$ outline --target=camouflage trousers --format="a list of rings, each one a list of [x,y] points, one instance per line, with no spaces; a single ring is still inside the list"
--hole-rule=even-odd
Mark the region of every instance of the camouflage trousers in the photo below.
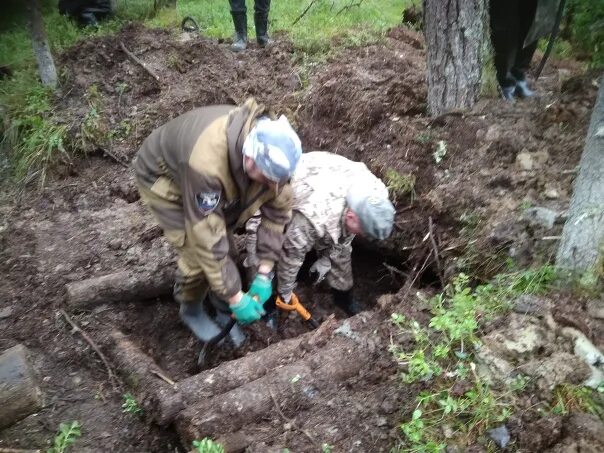
[[[316,229],[308,219],[301,213],[294,211],[292,219],[286,228],[284,243],[276,271],[278,293],[288,299],[295,287],[298,273],[305,259],[307,253],[315,249],[318,259],[311,268],[315,267],[327,282],[331,288],[342,291],[349,291],[353,285],[351,258],[353,236],[342,238],[337,244],[327,235],[320,237]],[[246,246],[247,256],[244,262],[245,267],[253,267],[257,265],[256,250],[256,232],[260,221],[259,217],[253,217],[246,223]]]
[[[192,245],[188,242],[184,224],[185,220],[180,189],[171,179],[161,176],[150,189],[139,181],[137,183],[141,199],[151,212],[162,229],[167,242],[174,248],[178,255],[176,275],[174,289],[174,299],[180,303],[196,303],[205,300],[210,288],[202,268],[196,258]],[[234,241],[231,231],[228,235],[230,253],[235,262],[237,262],[237,248],[233,245]]]

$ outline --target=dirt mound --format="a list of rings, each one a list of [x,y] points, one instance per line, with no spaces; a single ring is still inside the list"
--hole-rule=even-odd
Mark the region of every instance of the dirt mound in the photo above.
[[[267,49],[251,48],[245,53],[233,53],[226,46],[200,36],[186,33],[177,37],[167,30],[148,30],[139,25],[129,25],[116,35],[81,42],[61,56],[60,64],[68,75],[65,92],[58,100],[58,106],[76,138],[83,137],[82,128],[90,118],[90,112],[93,108],[100,118],[94,127],[113,131],[109,141],[101,144],[121,155],[131,157],[142,141],[153,129],[180,114],[197,107],[214,104],[238,104],[250,96],[267,105],[282,108],[292,105],[292,95],[301,88],[301,80],[293,64],[293,49],[290,41],[282,40]],[[139,65],[135,63],[121,50],[121,42],[159,78],[159,83]]]
[[[390,33],[397,38],[387,38],[385,45],[376,45],[365,48],[362,53],[355,50],[348,50],[329,65],[314,78],[306,103],[312,118],[317,121],[324,121],[345,131],[364,132],[381,122],[387,116],[405,116],[425,112],[426,87],[424,79],[425,67],[423,51],[409,44],[407,39],[398,39],[409,35]]]

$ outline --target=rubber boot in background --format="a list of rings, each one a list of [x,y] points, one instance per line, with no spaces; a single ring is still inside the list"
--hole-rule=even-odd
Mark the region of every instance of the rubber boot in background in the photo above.
[[[269,37],[268,32],[268,19],[270,7],[270,0],[255,0],[254,19],[257,43],[258,43],[260,47],[265,47],[273,42]]]
[[[363,311],[362,307],[357,303],[353,295],[352,290],[344,291],[337,290],[332,288],[332,294],[334,305],[341,309],[345,312],[350,316],[355,315]]]
[[[235,27],[235,36],[233,39],[233,43],[230,48],[235,52],[241,52],[247,48],[247,12],[245,8],[245,2],[243,2],[243,9],[236,9],[234,3],[241,3],[239,2],[231,2],[231,15],[233,18],[233,24]]]

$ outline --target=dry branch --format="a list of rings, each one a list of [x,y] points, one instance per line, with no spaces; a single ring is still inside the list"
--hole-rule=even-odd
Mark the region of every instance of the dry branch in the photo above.
[[[65,319],[71,326],[73,329],[73,331],[79,333],[84,339],[91,347],[101,359],[106,368],[109,378],[114,390],[118,390],[119,386],[114,373],[106,358],[94,341],[76,324],[64,310],[60,310],[60,312]]]
[[[363,2],[363,0],[359,0],[359,1],[355,3],[351,2],[350,4],[343,7],[337,12],[335,16],[337,16],[344,12],[345,11],[352,9],[354,7],[360,7]]]
[[[316,2],[316,0],[312,0],[300,15],[296,18],[292,24],[292,26],[296,25],[306,14],[310,9]]]
[[[159,83],[160,83],[160,79],[158,75],[153,72],[144,62],[137,57],[130,51],[128,50],[124,44],[120,40],[120,46],[123,52],[127,55],[129,59],[141,67],[152,77]]]

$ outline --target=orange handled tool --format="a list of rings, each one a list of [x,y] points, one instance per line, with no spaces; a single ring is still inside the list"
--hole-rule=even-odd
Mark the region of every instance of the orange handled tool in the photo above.
[[[283,301],[279,295],[275,302],[277,308],[288,312],[295,311],[304,321],[308,322],[313,328],[317,328],[319,324],[306,309],[300,302],[298,297],[293,293],[291,299],[289,303]]]

